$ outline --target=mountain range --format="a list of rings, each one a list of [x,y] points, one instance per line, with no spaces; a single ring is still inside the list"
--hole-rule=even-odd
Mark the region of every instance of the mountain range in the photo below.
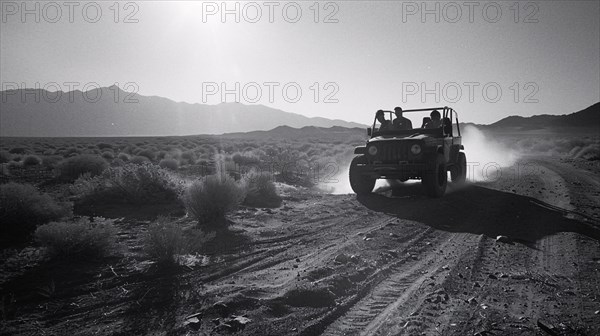
[[[86,91],[53,92],[37,89],[0,91],[0,136],[53,137],[86,136],[153,136],[207,134],[225,134],[229,136],[262,137],[266,136],[282,138],[307,137],[319,138],[334,133],[356,134],[358,127],[364,132],[365,125],[344,121],[317,117],[313,118],[260,105],[246,105],[238,103],[224,103],[216,105],[194,104],[174,101],[166,98],[128,93],[115,86]],[[545,129],[575,128],[596,131],[600,134],[600,102],[585,109],[566,115],[538,115],[530,117],[510,116],[489,125],[473,125],[484,129],[523,131]]]
[[[166,98],[128,93],[115,86],[86,91],[52,92],[39,89],[25,89],[1,91],[0,112],[0,136],[56,137],[83,136],[154,136],[204,134],[216,134],[262,130],[269,130],[282,125],[298,128],[307,126],[326,127],[338,126],[351,128],[365,126],[357,123],[318,117],[310,118],[299,114],[291,113],[261,105],[246,105],[238,103],[224,103],[216,105],[194,104],[173,101]]]

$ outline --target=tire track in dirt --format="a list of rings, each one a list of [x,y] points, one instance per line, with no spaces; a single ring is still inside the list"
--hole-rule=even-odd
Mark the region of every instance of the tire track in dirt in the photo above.
[[[365,289],[349,300],[347,304],[337,308],[338,312],[333,312],[331,316],[340,315],[337,319],[330,321],[326,317],[322,322],[320,328],[325,329],[323,335],[335,335],[358,334],[366,329],[370,333],[376,330],[385,320],[388,316],[409,299],[411,294],[420,287],[425,279],[442,266],[433,262],[438,258],[436,249],[450,244],[450,240],[444,243],[436,244],[440,240],[444,240],[446,236],[428,228],[407,242],[407,246],[403,251],[404,255],[413,253],[422,255],[417,262],[411,255],[395,261],[377,271],[365,285]],[[435,240],[429,244],[418,244],[427,238]],[[305,335],[318,330],[317,326],[306,330]]]
[[[414,264],[404,259],[395,263],[384,278],[372,281],[370,288],[362,293],[360,298],[344,309],[348,311],[327,324],[324,335],[411,335],[415,334],[434,335],[442,334],[463,335],[481,332],[497,332],[503,328],[523,335],[533,332],[535,320],[543,310],[553,316],[569,314],[597,308],[587,300],[576,297],[567,300],[569,304],[560,304],[544,308],[544,303],[556,296],[560,298],[585,289],[589,279],[580,283],[578,264],[569,260],[575,260],[579,254],[574,248],[576,241],[584,238],[572,232],[543,236],[538,242],[521,241],[516,245],[499,243],[480,234],[436,232],[438,238],[449,236],[448,240],[440,245],[443,255],[436,258],[436,250],[422,251],[419,263]],[[567,218],[590,218],[577,214],[572,201],[571,178],[596,186],[598,181],[588,181],[589,176],[576,173],[566,177],[572,170],[558,168],[541,160],[536,162],[543,172],[533,190],[540,201],[537,206],[564,213]],[[512,214],[511,204],[500,204],[495,213]],[[472,228],[478,224],[467,220],[465,230],[478,232]],[[504,326],[489,322],[503,317],[508,319]],[[503,291],[517,302],[501,301]],[[423,288],[425,282],[440,289],[436,291]],[[438,260],[452,255],[444,267]],[[593,293],[593,288],[587,288],[586,297]],[[446,300],[452,301],[452,305],[444,306]],[[443,269],[453,270],[447,276]],[[438,299],[439,293],[445,295],[445,299]],[[530,187],[520,186],[519,191]]]

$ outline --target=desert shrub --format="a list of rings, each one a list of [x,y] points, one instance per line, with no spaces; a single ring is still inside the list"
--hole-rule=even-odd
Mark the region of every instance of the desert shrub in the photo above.
[[[81,218],[74,221],[50,222],[52,223],[42,225],[35,230],[34,236],[36,241],[41,245],[47,248],[52,257],[77,258],[100,257],[105,256],[113,252],[116,245],[116,230],[113,224],[114,220],[96,217],[91,220],[87,218]]]
[[[110,151],[106,151],[101,154],[102,158],[104,158],[106,160],[113,160],[114,158],[114,153]]]
[[[149,164],[152,162],[147,157],[143,156],[135,156],[130,159],[130,161],[131,163],[139,165]]]
[[[7,164],[9,169],[17,169],[22,167],[22,163],[20,162],[15,161],[11,161]]]
[[[179,163],[177,160],[170,158],[165,158],[167,159],[163,159],[159,162],[159,166],[162,168],[169,169],[175,171],[179,168]]]
[[[72,181],[84,174],[88,174],[91,176],[95,176],[100,174],[108,167],[108,163],[101,157],[94,155],[79,155],[77,156],[71,157],[64,160],[58,164],[57,169],[59,177],[66,180]]]
[[[247,165],[257,165],[260,163],[260,159],[256,156],[252,154],[243,154],[238,152],[238,153],[233,154],[232,159],[235,163],[242,166]]]
[[[165,217],[159,217],[155,222],[151,223],[145,236],[144,243],[146,253],[160,264],[172,264],[177,262],[178,255],[183,254],[185,243],[183,231],[180,225],[171,221]]]
[[[280,207],[282,200],[278,194],[274,182],[274,177],[269,173],[263,173],[253,170],[243,176],[241,184],[245,189],[245,196],[243,204],[254,207]]]
[[[182,184],[178,181],[167,171],[156,165],[147,164],[143,165],[128,164],[118,167],[110,167],[100,175],[92,178],[83,177],[77,180],[71,188],[72,192],[80,197],[82,202],[124,203],[135,204],[154,204],[159,203],[178,202],[182,189]]]
[[[169,148],[168,155],[169,157],[174,158],[179,160],[180,159],[182,155],[182,151],[180,149],[176,148],[171,148],[170,150]]]
[[[591,161],[595,161],[600,160],[600,144],[592,144],[582,147],[576,147],[571,150],[570,155],[572,157],[585,159]]]
[[[71,214],[71,204],[57,202],[47,194],[41,193],[31,185],[12,182],[0,185],[0,226],[2,234],[1,236],[10,240],[21,241],[25,239],[34,231],[37,226],[53,220],[57,220]]]
[[[122,166],[126,164],[126,162],[118,158],[116,158],[112,160],[110,164],[111,167],[117,167]]]
[[[152,161],[155,160],[156,156],[155,152],[151,149],[145,149],[136,154],[139,156],[145,157]]]
[[[48,155],[50,156],[46,156],[42,157],[42,165],[48,168],[54,169],[55,168],[56,168],[60,161],[61,162],[63,159],[63,157],[59,155]]]
[[[27,153],[27,149],[22,147],[14,147],[16,148],[11,148],[9,151],[9,153],[14,154],[25,154]]]
[[[217,173],[219,174],[207,176],[189,186],[183,196],[183,201],[189,216],[197,220],[199,224],[208,227],[220,228],[225,222],[225,215],[229,212],[235,209],[244,198],[244,191],[242,187],[238,185],[234,179],[223,173]]]
[[[186,161],[189,164],[193,163],[197,158],[195,152],[190,150],[186,151],[181,154],[181,159]]]
[[[9,163],[7,162],[11,161],[11,154],[7,151],[4,150],[0,151],[0,163]]]
[[[69,156],[76,155],[80,154],[80,149],[79,149],[75,147],[68,147],[65,152],[65,156]]]
[[[42,161],[38,156],[34,155],[28,155],[24,157],[23,161],[23,165],[26,166],[33,166],[40,165]]]
[[[130,160],[130,156],[128,154],[121,152],[123,153],[119,153],[117,157],[119,159],[126,162]]]
[[[104,143],[98,143],[96,146],[98,149],[103,150],[109,149],[113,149],[113,145],[112,144]]]
[[[157,160],[162,160],[166,158],[167,156],[167,151],[163,150],[161,150],[157,152],[156,157]]]

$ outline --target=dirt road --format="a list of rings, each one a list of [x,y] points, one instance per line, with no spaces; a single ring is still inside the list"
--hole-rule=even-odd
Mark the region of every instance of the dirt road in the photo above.
[[[84,285],[62,300],[57,314],[42,314],[42,328],[51,333],[91,334],[141,334],[165,332],[175,335],[218,334],[243,329],[243,334],[266,335],[547,335],[537,323],[558,335],[600,335],[600,177],[592,172],[576,169],[570,164],[551,158],[526,158],[494,182],[472,184],[458,189],[453,186],[443,199],[430,199],[423,195],[419,183],[393,190],[384,190],[369,196],[315,194],[311,192],[287,190],[284,207],[275,210],[245,209],[238,211],[231,219],[235,223],[230,234],[202,247],[205,259],[176,274],[135,269],[130,260],[102,273],[106,279],[101,292]],[[237,316],[248,317],[250,322],[241,324],[233,320]],[[200,313],[196,319],[185,319],[193,313]],[[35,329],[25,330],[21,334],[33,334]]]
[[[419,184],[405,186],[391,195],[391,191],[365,197],[324,195],[310,197],[279,212],[263,222],[240,218],[258,226],[256,235],[263,236],[268,233],[275,237],[254,241],[265,249],[252,263],[210,284],[215,296],[236,306],[236,301],[255,300],[256,310],[237,305],[255,321],[246,331],[250,333],[286,334],[369,335],[428,334],[435,335],[504,334],[543,334],[536,323],[553,324],[557,333],[579,332],[591,335],[600,333],[600,323],[596,311],[600,309],[600,233],[597,229],[600,184],[598,177],[552,159],[527,158],[520,162],[520,170],[516,175],[508,170],[494,183],[472,185],[459,190],[452,190],[444,199],[432,200],[422,195]],[[496,242],[498,235],[507,236],[507,242]]]

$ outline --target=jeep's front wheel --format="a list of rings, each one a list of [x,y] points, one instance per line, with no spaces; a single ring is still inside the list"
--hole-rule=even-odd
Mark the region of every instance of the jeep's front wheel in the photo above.
[[[368,164],[366,157],[362,156],[356,156],[352,161],[350,167],[349,174],[350,184],[353,191],[358,195],[362,195],[371,193],[374,187],[376,179],[361,174],[360,168],[357,166],[360,164]]]
[[[463,183],[466,179],[467,167],[467,163],[465,154],[463,152],[459,152],[458,154],[456,163],[451,170],[451,176],[452,182],[457,183]]]
[[[433,197],[440,197],[444,195],[447,185],[447,168],[443,154],[437,154],[434,158],[429,161],[428,166],[422,177],[422,183],[428,196]]]

